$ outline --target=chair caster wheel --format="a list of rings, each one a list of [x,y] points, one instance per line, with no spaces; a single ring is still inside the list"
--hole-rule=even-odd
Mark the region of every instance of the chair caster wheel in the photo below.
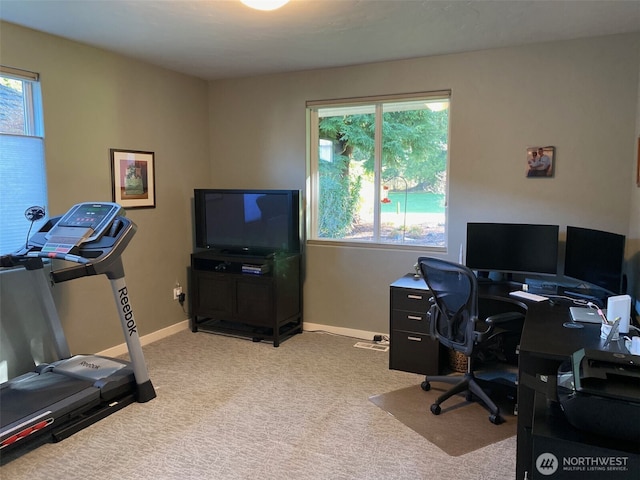
[[[489,417],[490,422],[496,425],[503,423],[503,418],[498,414],[491,414]]]
[[[425,391],[429,391],[430,389],[430,383],[427,381],[423,381],[421,384],[421,388]]]
[[[474,400],[474,395],[470,392],[468,392],[465,396],[465,400],[469,402],[473,402]]]
[[[441,407],[437,404],[432,404],[430,408],[431,413],[435,415],[439,415],[441,412]]]

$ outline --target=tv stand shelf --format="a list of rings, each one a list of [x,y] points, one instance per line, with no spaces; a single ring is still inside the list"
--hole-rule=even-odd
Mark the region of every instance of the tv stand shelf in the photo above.
[[[193,253],[191,257],[191,314],[190,327],[193,332],[203,331],[251,338],[255,343],[264,340],[273,342],[274,347],[278,347],[280,342],[293,335],[302,332],[302,307],[300,272],[300,262],[301,258],[299,254],[275,254],[263,256],[228,254],[230,253],[205,251]]]

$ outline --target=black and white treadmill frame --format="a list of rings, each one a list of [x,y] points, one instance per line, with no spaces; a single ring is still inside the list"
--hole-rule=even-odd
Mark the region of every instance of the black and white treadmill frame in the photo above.
[[[78,263],[80,265],[52,272],[51,277],[54,282],[58,283],[86,276],[104,274],[109,279],[117,308],[138,389],[137,402],[146,402],[156,397],[155,393],[149,377],[141,346],[133,311],[129,299],[121,256],[122,251],[135,232],[135,224],[126,218],[121,217],[113,221],[122,222],[124,231],[120,234],[126,239],[119,243],[116,248],[111,250],[104,255],[92,260],[69,254],[55,254],[39,252],[32,252],[27,254],[28,258],[34,256],[60,259]]]
[[[42,258],[57,259],[72,262],[76,265],[51,272],[51,281],[58,283],[86,276],[105,274],[110,282],[130,358],[130,364],[136,383],[135,399],[142,404],[157,396],[148,374],[136,324],[127,289],[121,255],[136,231],[136,224],[122,215],[124,211],[120,205],[108,202],[90,202],[75,205],[63,216],[50,219],[44,227],[30,238],[26,248],[12,255],[3,258],[3,266],[22,265],[33,274],[35,285],[41,293],[41,307],[48,322],[57,356],[61,359],[68,359],[68,367],[63,360],[52,370],[75,376],[78,362],[74,363],[47,282],[43,267]],[[72,214],[80,211],[83,207],[107,210],[101,222],[89,229],[79,225],[78,234],[74,236],[73,227],[65,226],[61,236],[59,226]],[[3,448],[27,437],[36,431],[33,425],[49,426],[53,421],[45,424],[34,418],[17,425],[12,425],[0,432],[0,440]],[[105,357],[91,356],[80,356],[84,364],[98,364],[111,361]],[[99,382],[101,373],[96,371],[94,379],[89,372],[89,377]],[[111,369],[116,362],[112,362],[105,370]]]

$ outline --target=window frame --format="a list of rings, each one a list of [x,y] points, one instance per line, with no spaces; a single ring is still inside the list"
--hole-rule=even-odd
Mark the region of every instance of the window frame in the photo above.
[[[449,222],[448,214],[451,131],[451,121],[450,116],[447,125],[446,184],[444,190],[444,246],[389,243],[380,240],[380,223],[381,215],[379,211],[374,214],[373,232],[375,240],[371,241],[343,238],[324,238],[318,236],[319,180],[319,150],[313,141],[318,139],[319,122],[318,109],[373,106],[375,111],[374,184],[374,201],[376,206],[380,203],[381,197],[382,151],[382,113],[385,104],[407,102],[422,100],[435,103],[446,100],[451,109],[451,90],[435,91],[347,98],[343,99],[315,100],[306,102],[307,148],[307,157],[306,208],[308,213],[306,217],[306,242],[310,245],[323,245],[418,251],[447,252],[449,240],[448,236]]]
[[[40,87],[34,89],[34,84],[39,85],[40,79],[38,73],[14,68],[3,65],[0,65],[0,76],[24,82],[23,83],[24,115],[25,125],[23,135],[28,136],[44,138],[44,123],[42,111],[42,100]],[[11,134],[3,132],[0,131],[1,134]]]

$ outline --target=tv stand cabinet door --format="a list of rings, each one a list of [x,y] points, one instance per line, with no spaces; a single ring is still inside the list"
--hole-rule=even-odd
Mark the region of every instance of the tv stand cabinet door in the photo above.
[[[274,309],[274,301],[273,282],[269,277],[263,278],[239,278],[236,283],[236,293],[237,303],[236,307],[237,319],[241,322],[250,325],[277,328],[275,324]]]
[[[197,279],[194,283],[196,288],[194,302],[194,310],[193,315],[202,316],[210,316],[214,318],[221,318],[230,319],[233,314],[233,309],[234,287],[233,280],[228,276],[215,273],[196,271],[195,274]]]

